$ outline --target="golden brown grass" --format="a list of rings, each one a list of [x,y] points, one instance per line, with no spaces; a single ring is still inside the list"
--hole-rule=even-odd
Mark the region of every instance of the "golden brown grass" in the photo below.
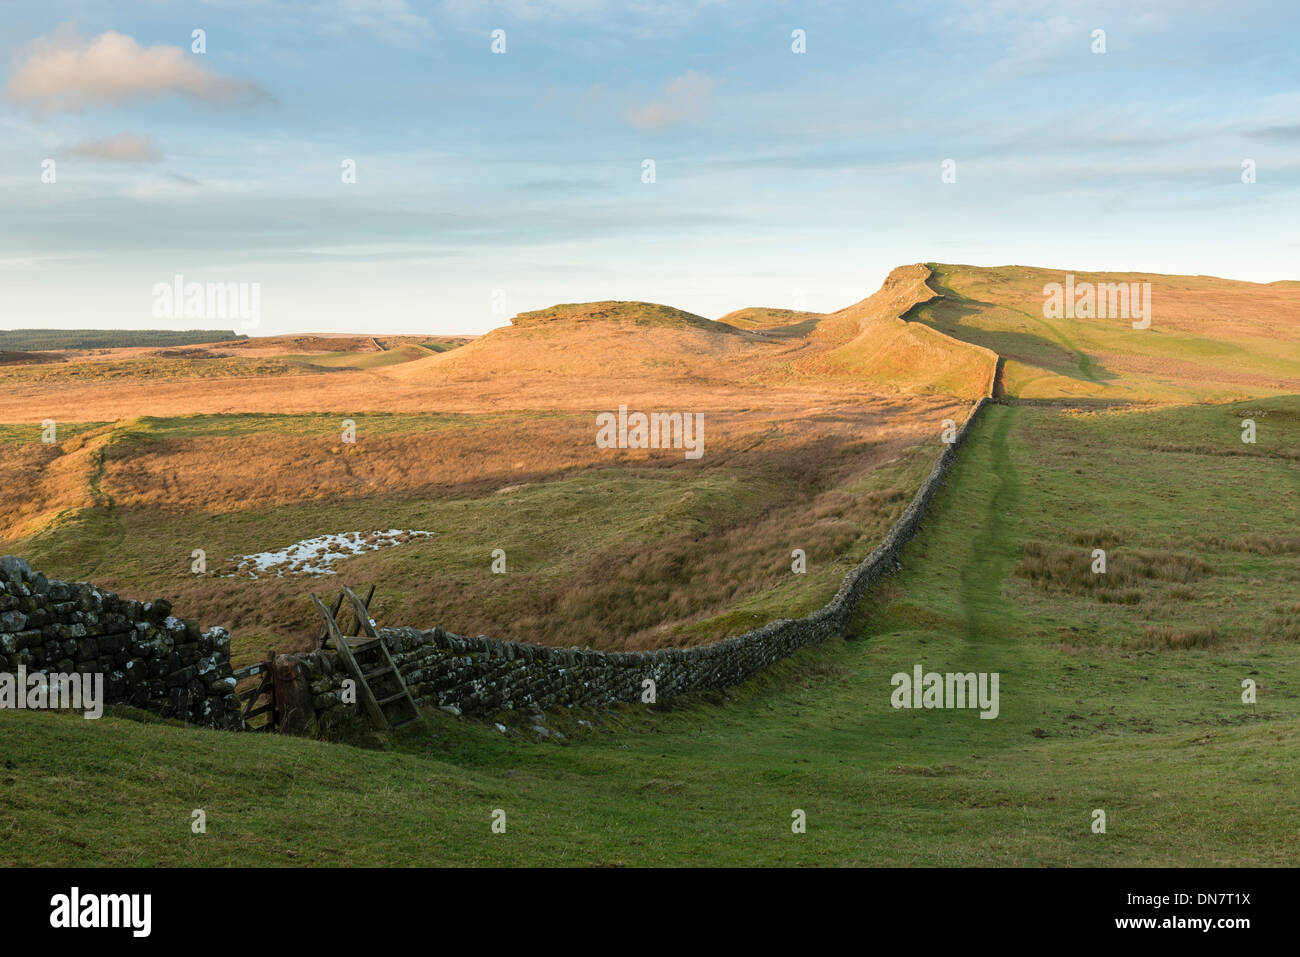
[[[794,366],[799,372],[833,377],[849,376],[912,392],[941,392],[973,398],[991,394],[998,355],[985,347],[958,340],[921,323],[908,321],[903,317],[938,295],[926,283],[931,274],[929,267],[920,264],[896,268],[879,291],[864,301],[832,314],[820,323],[811,337],[825,348],[800,357]]]
[[[798,310],[755,307],[749,307],[744,309],[736,310],[721,317],[716,321],[741,329],[763,331],[786,328],[804,323],[815,322],[823,318],[825,314]]]
[[[86,509],[118,517],[112,532],[139,556],[125,562],[108,555],[92,568],[95,580],[130,593],[169,595],[189,614],[242,631],[271,632],[290,642],[303,642],[312,628],[306,591],[333,587],[329,580],[195,578],[186,573],[191,548],[206,545],[212,572],[230,573],[233,554],[284,546],[309,535],[384,527],[419,527],[440,533],[413,565],[410,553],[355,560],[356,567],[382,581],[385,620],[448,627],[524,640],[614,648],[703,642],[755,624],[748,615],[703,625],[738,602],[792,583],[790,551],[802,547],[821,584],[782,598],[783,609],[804,602],[808,611],[827,598],[849,566],[849,553],[865,555],[905,505],[933,454],[937,422],[966,415],[966,404],[937,398],[904,405],[892,400],[846,402],[794,416],[755,411],[706,417],[706,456],[693,462],[676,450],[606,450],[595,447],[593,413],[359,419],[356,445],[339,442],[338,421],[327,417],[140,421],[92,429],[55,449],[27,443],[0,443],[0,461],[16,479],[43,459],[46,479],[18,498],[0,526],[0,540],[15,540]],[[532,519],[501,521],[537,490],[591,480],[590,491],[556,492],[553,502],[582,527],[575,537],[546,539]],[[919,444],[926,447],[908,463],[904,486],[870,487],[872,474]],[[512,573],[501,580],[484,573],[495,536],[511,546]],[[50,574],[80,576],[91,572],[51,566]],[[81,556],[63,551],[74,566]]]
[[[619,406],[704,411],[753,407],[794,412],[849,398],[921,393],[975,398],[987,391],[993,361],[990,353],[897,317],[935,293],[925,286],[926,266],[898,269],[882,291],[842,312],[772,333],[746,332],[665,306],[635,303],[601,303],[558,306],[517,317],[514,323],[472,340],[447,339],[459,347],[392,365],[318,360],[297,367],[291,359],[316,352],[378,352],[370,337],[293,336],[205,346],[216,358],[160,358],[146,350],[115,350],[35,372],[31,366],[0,370],[0,421],[101,421],[203,413],[414,412],[432,410],[481,413],[510,409],[557,410],[613,409]],[[418,346],[417,337],[381,337],[383,347]],[[148,391],[137,387],[141,375],[151,379]]]
[[[1130,643],[1132,647],[1144,649],[1163,650],[1204,649],[1217,646],[1221,639],[1215,628],[1208,626],[1181,627],[1169,625],[1144,626],[1142,636]]]
[[[1198,556],[1176,552],[1120,549],[1107,549],[1106,573],[1092,572],[1092,541],[1113,541],[1114,537],[1101,533],[1089,533],[1086,537],[1085,547],[1054,547],[1038,541],[1024,543],[1022,560],[1016,568],[1016,574],[1050,591],[1054,589],[1077,594],[1092,595],[1102,602],[1136,604],[1151,596],[1145,587],[1148,582],[1187,583],[1197,581],[1213,573],[1211,566]]]
[[[1104,397],[1164,401],[1230,400],[1253,396],[1300,393],[1300,284],[1289,282],[1261,284],[1206,277],[1132,273],[1095,273],[1021,266],[979,267],[931,263],[934,273],[928,284],[943,295],[911,317],[955,337],[993,349],[1004,358],[1007,394],[1022,398]],[[1131,318],[1045,318],[1043,286],[1051,282],[1062,283],[1067,272],[1073,272],[1077,283],[1150,283],[1151,323],[1148,329],[1132,329]]]

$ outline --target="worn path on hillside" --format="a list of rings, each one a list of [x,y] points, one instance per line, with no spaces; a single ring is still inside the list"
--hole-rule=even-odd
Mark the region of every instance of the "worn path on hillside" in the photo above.
[[[1020,502],[1020,483],[1008,448],[1008,434],[1019,417],[1018,410],[1007,406],[989,405],[986,410],[990,415],[983,425],[983,438],[989,443],[995,487],[985,506],[979,533],[974,540],[971,560],[962,569],[962,604],[971,641],[996,640],[1005,617],[1001,596],[1002,583],[1012,567],[1018,546],[1009,527],[1010,516]]]

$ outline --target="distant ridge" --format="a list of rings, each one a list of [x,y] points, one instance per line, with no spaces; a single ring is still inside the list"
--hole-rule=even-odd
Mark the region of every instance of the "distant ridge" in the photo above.
[[[570,322],[629,322],[638,325],[686,325],[709,329],[716,328],[716,323],[698,315],[666,305],[635,301],[598,301],[585,303],[558,304],[547,308],[521,313],[512,318],[511,324],[516,327],[528,327],[547,323]]]
[[[26,352],[141,347],[162,347],[216,343],[248,339],[232,330],[119,330],[87,329],[73,330],[51,329],[0,330],[0,350]]]
[[[721,316],[717,321],[736,328],[759,331],[777,328],[784,328],[801,323],[823,318],[825,314],[799,310],[762,307],[746,307]]]
[[[461,382],[515,381],[523,389],[545,389],[562,379],[631,380],[662,385],[675,381],[728,383],[743,380],[783,386],[813,377],[847,387],[870,385],[889,391],[949,395],[975,399],[988,395],[998,359],[994,352],[901,317],[917,306],[941,295],[925,283],[932,272],[921,263],[894,269],[878,293],[836,313],[825,314],[761,307],[743,308],[716,322],[667,305],[630,301],[606,301],[563,304],[519,314],[511,322],[454,351],[406,363],[385,373],[402,379],[428,377]]]

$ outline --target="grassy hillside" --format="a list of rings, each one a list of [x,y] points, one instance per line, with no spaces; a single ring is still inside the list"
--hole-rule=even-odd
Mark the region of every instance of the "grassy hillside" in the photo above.
[[[629,301],[599,301],[584,303],[560,304],[543,309],[518,314],[510,320],[513,327],[525,327],[548,323],[586,323],[590,322],[615,323],[630,323],[643,326],[686,325],[704,329],[716,328],[713,323],[703,317],[669,306],[653,303]]]
[[[1300,544],[1295,537],[1300,399],[1288,396],[1235,406],[1090,411],[1052,406],[993,406],[977,428],[902,566],[860,614],[853,639],[806,651],[734,692],[665,706],[546,717],[565,739],[536,742],[528,716],[508,716],[509,732],[436,713],[384,753],[286,738],[226,735],[131,721],[10,712],[0,714],[0,860],[13,864],[232,865],[564,864],[1163,865],[1290,865],[1300,798],[1300,679],[1296,587],[1300,580]],[[890,675],[919,663],[928,669],[1000,672],[1001,715],[989,722],[971,711],[892,710]],[[1111,601],[1079,574],[1101,542],[1122,592],[1135,579],[1137,598]],[[1238,418],[1248,410],[1260,425],[1257,445],[1242,445]],[[197,807],[207,812],[208,834],[190,834],[190,814]],[[792,835],[789,816],[796,807],[807,812],[808,834]],[[1258,682],[1258,704],[1241,703],[1244,678]],[[507,834],[490,833],[490,814],[507,812]],[[1096,808],[1107,811],[1107,834],[1089,829]]]
[[[977,398],[989,394],[998,357],[992,351],[940,332],[923,323],[910,321],[920,307],[938,295],[926,283],[931,274],[926,266],[918,264],[894,269],[876,294],[819,322],[810,338],[826,349],[799,358],[794,365],[803,374],[849,377],[886,388],[915,393],[941,393]]]
[[[411,344],[375,352],[338,352],[297,356],[285,356],[286,360],[324,369],[370,369],[387,367],[426,358],[443,350],[437,350],[418,345]]]
[[[755,330],[782,329],[807,323],[809,326],[822,318],[824,314],[786,309],[759,307],[750,307],[737,310],[720,317],[717,321],[740,329]]]
[[[910,411],[882,405],[877,414],[890,417],[889,435],[865,436],[873,421],[858,410],[779,421],[749,416],[709,417],[708,455],[694,463],[671,451],[602,450],[593,444],[591,414],[358,415],[358,443],[342,444],[338,416],[184,416],[62,428],[62,446],[41,445],[37,425],[0,429],[0,482],[13,489],[0,524],[0,551],[21,554],[54,576],[95,581],[130,595],[170,597],[187,614],[234,631],[236,655],[260,655],[271,640],[287,648],[315,633],[308,591],[333,587],[331,579],[230,577],[233,556],[277,549],[321,534],[395,528],[431,531],[435,538],[348,559],[338,566],[345,581],[381,581],[377,610],[385,622],[435,625],[521,640],[609,647],[698,643],[819,605],[833,594],[848,564],[864,557],[904,506],[936,455],[935,421],[966,414],[957,404]],[[508,551],[509,575],[490,575],[489,557],[497,547]],[[798,546],[808,555],[808,574],[791,575],[790,552]],[[190,574],[191,551],[205,549],[211,575]]]
[[[548,394],[557,387],[571,395],[573,387],[567,380],[637,379],[645,386],[665,386],[675,378],[714,379],[733,383],[747,371],[771,360],[772,344],[735,328],[668,306],[650,303],[610,301],[559,305],[514,316],[510,326],[497,328],[461,348],[397,368],[391,374],[401,384],[432,378],[458,382],[505,382],[517,389]]]
[[[1022,397],[1088,397],[1172,401],[1229,401],[1255,395],[1300,393],[1300,290],[1295,283],[1256,284],[1204,277],[1076,272],[1075,283],[1151,283],[1151,328],[1137,329],[1125,318],[1047,318],[1044,314],[1044,285],[1064,282],[1067,271],[1015,266],[992,268],[931,264],[934,273],[928,285],[943,296],[917,309],[910,318],[954,337],[992,349],[1005,358],[1004,383],[1007,395]]]

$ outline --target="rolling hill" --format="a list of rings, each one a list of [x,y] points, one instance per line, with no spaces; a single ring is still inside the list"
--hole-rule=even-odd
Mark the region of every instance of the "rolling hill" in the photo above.
[[[720,317],[717,321],[744,330],[768,332],[787,330],[791,327],[814,323],[821,319],[826,314],[803,311],[762,307],[750,307],[737,310]]]
[[[924,324],[905,319],[918,307],[937,298],[939,294],[926,283],[932,274],[928,267],[919,264],[895,268],[877,293],[820,321],[809,337],[819,348],[797,360],[796,367],[805,374],[852,378],[907,392],[936,392],[975,398],[989,393],[998,356],[990,349],[948,335]]]
[[[1027,398],[1087,398],[1162,401],[1228,401],[1249,396],[1300,393],[1300,284],[1289,282],[1261,284],[1198,276],[1074,272],[1019,266],[990,268],[930,263],[933,273],[927,283],[938,294],[907,317],[952,337],[993,350],[1004,358],[1003,386],[1008,396]],[[1150,328],[1134,328],[1135,317],[1049,317],[1045,308],[1045,286],[1064,283],[1068,274],[1077,288],[1115,284],[1149,284]]]

